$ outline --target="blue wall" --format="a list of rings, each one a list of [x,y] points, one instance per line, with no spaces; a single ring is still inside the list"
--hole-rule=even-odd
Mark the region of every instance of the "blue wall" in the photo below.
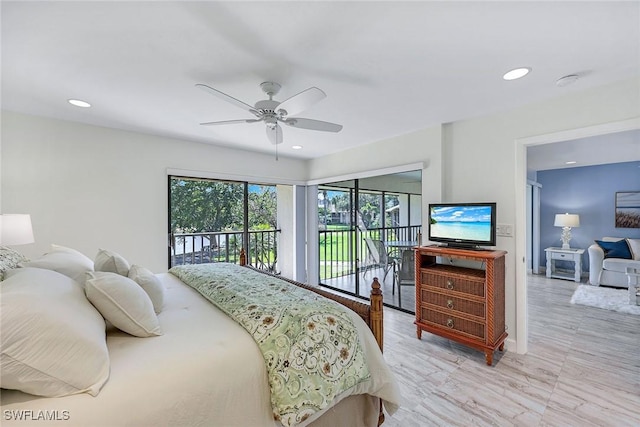
[[[640,191],[640,162],[631,162],[543,171],[537,172],[537,182],[542,185],[540,196],[540,242],[541,246],[540,261],[543,267],[546,261],[544,249],[552,246],[557,247],[561,246],[561,228],[552,226],[556,213],[580,214],[580,227],[571,229],[572,237],[570,247],[586,249],[583,258],[583,271],[588,270],[588,258],[587,249],[594,241],[605,236],[618,237],[640,238],[640,229],[622,228],[615,228],[614,218],[615,206],[615,193],[619,191]]]

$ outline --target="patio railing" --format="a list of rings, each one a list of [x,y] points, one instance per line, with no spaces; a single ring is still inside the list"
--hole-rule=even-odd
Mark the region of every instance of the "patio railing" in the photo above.
[[[244,231],[228,231],[226,232],[175,233],[171,237],[170,246],[171,250],[170,261],[171,266],[190,264],[196,264],[220,262],[227,262],[238,263],[241,249],[244,245]],[[278,252],[277,243],[278,243],[277,234],[282,230],[276,229],[270,230],[248,231],[248,251],[247,262],[254,267],[276,273],[277,256]]]
[[[415,241],[422,226],[403,226],[398,227],[371,229],[356,232],[349,229],[319,230],[320,279],[328,279],[340,277],[355,273],[356,264],[353,260],[358,259],[361,263],[366,259],[367,251],[363,238],[379,239],[385,241],[395,240],[402,241]],[[240,251],[243,246],[244,236],[243,231],[229,231],[225,232],[176,233],[171,236],[171,244],[170,266],[219,262],[227,262],[238,263]],[[279,228],[270,230],[249,231],[248,253],[247,262],[257,268],[277,273],[278,239]],[[357,235],[362,240],[356,247],[353,241]],[[354,247],[361,252],[354,255]]]
[[[356,264],[353,260],[358,259],[361,263],[367,258],[367,249],[364,243],[365,238],[387,241],[417,241],[417,237],[421,230],[422,226],[401,226],[396,227],[369,229],[357,232],[351,229],[332,229],[319,231],[320,279],[331,279],[356,273]],[[354,240],[357,236],[361,241],[358,245],[354,246]],[[354,254],[354,247],[359,248],[359,253]]]

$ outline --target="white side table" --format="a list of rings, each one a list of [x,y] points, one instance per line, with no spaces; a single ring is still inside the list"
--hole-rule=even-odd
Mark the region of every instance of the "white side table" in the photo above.
[[[626,273],[628,281],[629,304],[633,304],[640,305],[640,269],[631,267],[626,267]]]
[[[573,248],[565,249],[558,247],[550,247],[545,249],[546,255],[546,277],[551,278],[556,278],[569,280],[573,280],[578,283],[581,281],[582,267],[582,254],[585,252],[584,249],[579,249]],[[555,264],[557,260],[573,262],[574,264],[574,273],[573,275],[557,270]]]

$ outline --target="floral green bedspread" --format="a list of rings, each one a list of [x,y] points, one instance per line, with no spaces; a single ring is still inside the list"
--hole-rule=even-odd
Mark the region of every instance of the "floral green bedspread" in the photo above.
[[[329,406],[335,398],[361,382],[371,377],[358,336],[356,327],[343,306],[312,292],[271,276],[266,275],[238,265],[226,263],[175,266],[168,271],[199,292],[242,326],[251,334],[262,352],[266,365],[271,392],[271,402],[275,419],[280,420],[284,426],[292,426],[304,421],[313,414]]]

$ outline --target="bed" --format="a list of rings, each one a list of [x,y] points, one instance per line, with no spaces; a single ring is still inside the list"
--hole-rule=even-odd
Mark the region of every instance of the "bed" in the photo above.
[[[73,292],[82,275],[70,278],[90,265],[85,261],[71,269],[58,268],[60,263],[21,262],[21,268],[8,270],[0,287],[3,292],[2,304],[3,360],[1,405],[3,426],[17,425],[112,426],[260,426],[270,427],[286,425],[333,426],[339,425],[376,426],[384,421],[384,413],[393,414],[399,405],[399,393],[393,376],[382,356],[382,296],[377,281],[373,285],[371,305],[341,297],[286,279],[281,281],[310,293],[323,295],[349,308],[345,313],[354,325],[370,376],[331,398],[330,404],[297,418],[276,419],[272,397],[271,371],[261,349],[246,329],[210,301],[198,290],[186,284],[173,273],[155,274],[153,282],[161,285],[162,305],[155,319],[141,329],[142,337],[123,332],[108,322],[105,344],[108,354],[108,368],[107,379],[102,372],[90,379],[91,387],[59,397],[44,397],[4,388],[11,378],[6,367],[6,354],[9,350],[6,315],[12,312],[6,306],[13,301],[7,294],[29,275],[31,283],[48,281],[35,292],[41,295],[49,291],[52,282],[59,281],[62,288]],[[86,364],[101,360],[102,352],[95,356],[85,357],[71,363],[73,357],[58,357],[87,372],[96,366],[81,367]],[[258,272],[249,267],[241,267],[273,282],[281,279]],[[44,296],[43,311],[55,303],[55,296]],[[92,279],[87,279],[84,289],[89,300]],[[67,255],[60,246],[51,252]],[[98,273],[89,272],[87,277],[98,277]],[[66,276],[76,285],[65,283]],[[37,301],[29,306],[40,308]],[[153,305],[152,297],[144,303]]]

